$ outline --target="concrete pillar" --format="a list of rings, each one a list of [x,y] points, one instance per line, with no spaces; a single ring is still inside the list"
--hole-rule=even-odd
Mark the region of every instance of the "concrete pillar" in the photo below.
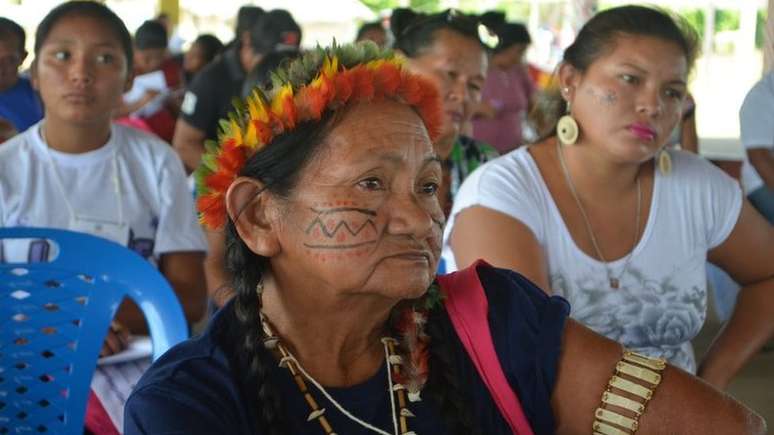
[[[169,17],[169,21],[172,26],[179,24],[180,12],[179,0],[158,0],[158,10],[159,14],[164,13]]]

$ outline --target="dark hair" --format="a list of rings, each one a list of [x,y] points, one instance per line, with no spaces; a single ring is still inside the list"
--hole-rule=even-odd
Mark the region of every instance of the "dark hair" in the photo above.
[[[356,36],[355,41],[361,41],[364,35],[369,32],[376,30],[377,31],[381,31],[386,33],[386,30],[380,21],[376,21],[374,22],[367,22],[361,25],[357,32]]]
[[[401,51],[410,58],[418,57],[429,46],[433,43],[437,32],[444,29],[452,31],[478,42],[482,48],[486,49],[485,45],[481,43],[478,32],[479,18],[463,14],[454,9],[450,9],[440,13],[428,15],[415,12],[406,8],[398,8],[393,11],[390,20],[390,26],[395,38],[394,48]]]
[[[253,408],[256,426],[269,435],[285,435],[283,400],[270,378],[270,374],[277,363],[262,346],[266,336],[260,322],[261,301],[256,292],[256,288],[269,266],[269,259],[253,253],[239,236],[233,221],[229,219],[226,225],[226,265],[232,276],[232,286],[236,293],[233,304],[234,322],[221,336],[241,392],[247,403],[256,404]],[[302,171],[320,152],[325,135],[345,116],[347,108],[334,112],[327,111],[320,121],[302,123],[295,129],[278,136],[267,146],[249,158],[239,174],[259,180],[265,186],[261,193],[268,192],[281,198],[288,198],[298,182]],[[468,435],[481,433],[473,423],[465,379],[460,375],[449,338],[454,336],[445,310],[438,308],[430,312],[426,333],[430,338],[428,365],[430,372],[424,391],[431,402],[436,406],[451,434]],[[389,328],[396,334],[395,322],[399,316],[391,315]],[[400,346],[398,352],[408,362],[408,350]]]
[[[260,16],[262,16],[265,12],[263,9],[257,6],[251,6],[247,5],[239,8],[237,15],[235,29],[235,39],[240,40],[242,33],[249,31],[253,26]]]
[[[283,9],[274,9],[262,15],[254,24],[250,29],[250,39],[253,51],[258,54],[267,54],[274,51],[293,50],[297,50],[300,44],[302,32],[300,27],[289,12]]]
[[[147,20],[141,24],[135,32],[134,39],[135,48],[139,50],[150,49],[158,49],[167,48],[168,44],[168,37],[166,29],[163,24],[155,20]]]
[[[581,72],[585,72],[598,58],[611,50],[618,37],[629,35],[655,37],[675,44],[683,51],[690,71],[698,52],[698,38],[695,31],[684,19],[657,8],[631,5],[608,9],[595,15],[582,27],[575,40],[565,51],[563,61]],[[531,115],[537,127],[541,140],[553,135],[558,119],[566,113],[567,105],[557,89],[543,97]]]
[[[272,52],[263,57],[259,63],[248,73],[243,83],[241,95],[246,96],[251,92],[254,87],[258,86],[271,91],[272,85],[270,78],[271,72],[277,69],[301,54],[297,51],[287,50],[285,51],[278,51]]]
[[[256,293],[256,288],[268,267],[268,258],[260,256],[251,251],[237,233],[233,222],[230,218],[226,227],[226,264],[232,276],[232,286],[235,291],[234,312],[238,326],[224,337],[224,342],[243,396],[250,403],[254,403],[256,426],[269,435],[282,435],[286,433],[282,424],[282,398],[268,377],[276,363],[262,346],[265,336],[260,319],[261,302]],[[307,122],[273,140],[271,144],[253,155],[245,164],[239,175],[255,178],[264,184],[265,190],[280,197],[287,197],[296,185],[301,172],[320,149],[323,137],[331,120],[330,112],[319,122]]]
[[[204,55],[205,63],[209,63],[222,51],[224,46],[222,42],[215,36],[211,34],[202,34],[197,37],[192,44],[198,45],[201,49]]]
[[[17,23],[5,17],[0,17],[0,39],[8,39],[14,36],[18,43],[18,52],[21,54],[25,52],[26,34],[23,28]]]
[[[498,53],[516,44],[531,44],[531,38],[526,26],[520,23],[504,23],[495,28],[495,33],[498,38],[498,43],[494,49],[494,53]]]
[[[77,15],[86,16],[102,22],[112,31],[120,43],[126,56],[127,70],[131,72],[133,64],[133,49],[132,38],[123,21],[108,7],[93,1],[79,0],[64,3],[54,8],[46,15],[38,26],[36,32],[34,48],[34,52],[37,57],[41,48],[54,26],[62,19],[72,15]]]
[[[481,14],[479,18],[480,22],[489,28],[496,32],[498,27],[506,23],[506,14],[501,11],[490,10],[492,11],[487,11]]]
[[[255,403],[256,426],[272,435],[284,435],[286,426],[281,423],[284,417],[281,397],[268,377],[276,363],[262,345],[266,336],[261,326],[260,315],[261,305],[255,289],[268,267],[268,258],[260,256],[251,251],[238,235],[233,221],[229,219],[226,226],[226,265],[232,276],[232,286],[236,293],[233,307],[236,323],[223,334],[223,342],[235,371],[241,393],[249,403]],[[320,150],[323,138],[345,113],[345,109],[338,112],[327,112],[319,122],[307,122],[273,140],[271,144],[248,159],[240,174],[262,181],[266,191],[286,199],[297,184],[301,172]],[[438,308],[430,312],[426,333],[430,336],[429,355],[429,377],[424,391],[438,409],[451,433],[462,435],[480,434],[477,426],[472,423],[472,412],[469,407],[470,399],[465,391],[466,381],[459,375],[449,339],[454,333],[450,330],[451,324],[444,309]],[[400,348],[400,352],[407,361],[407,350]],[[390,316],[393,322],[397,316]],[[391,330],[396,331],[393,323]]]

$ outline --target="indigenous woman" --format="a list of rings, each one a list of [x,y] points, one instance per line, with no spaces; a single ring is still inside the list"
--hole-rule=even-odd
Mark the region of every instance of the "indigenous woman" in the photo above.
[[[467,180],[457,197],[445,236],[445,257],[450,267],[465,267],[479,258],[522,273],[548,292],[564,296],[572,305],[572,316],[597,332],[648,355],[665,358],[688,372],[698,373],[690,341],[700,331],[705,319],[707,300],[705,263],[708,259],[744,284],[733,316],[698,369],[699,375],[721,389],[774,333],[774,229],[749,206],[738,185],[717,168],[693,154],[664,148],[683,112],[687,75],[695,55],[695,40],[668,15],[652,8],[628,6],[606,10],[588,21],[566,53],[557,74],[561,90],[552,123],[539,144],[517,150],[489,164]]]
[[[226,124],[217,147],[211,147],[198,174],[202,195],[198,202],[207,226],[226,226],[228,259],[238,294],[219,311],[203,335],[177,346],[156,362],[135,390],[126,407],[126,433],[245,434],[538,434],[611,433],[724,433],[762,433],[762,421],[739,404],[691,376],[660,361],[622,351],[621,347],[566,318],[568,307],[560,297],[549,297],[520,275],[483,264],[434,282],[444,218],[437,194],[443,171],[432,141],[439,135],[440,101],[432,84],[404,70],[394,56],[368,44],[310,51],[277,72],[270,92],[257,88]],[[460,302],[474,300],[479,308]]]

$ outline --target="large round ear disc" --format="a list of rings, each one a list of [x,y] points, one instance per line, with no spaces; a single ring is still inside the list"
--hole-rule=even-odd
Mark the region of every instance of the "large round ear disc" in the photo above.
[[[557,136],[561,143],[565,145],[572,145],[577,142],[579,131],[578,124],[571,115],[565,115],[560,118],[557,124]]]
[[[664,151],[659,152],[658,164],[660,172],[664,175],[669,175],[672,170],[672,162],[671,157],[668,152]]]

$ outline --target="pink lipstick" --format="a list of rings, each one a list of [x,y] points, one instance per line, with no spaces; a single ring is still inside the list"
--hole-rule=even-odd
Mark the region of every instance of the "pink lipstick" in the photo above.
[[[635,123],[628,126],[628,130],[638,138],[645,141],[650,141],[654,140],[656,136],[656,132],[653,128],[646,124],[640,123]]]

